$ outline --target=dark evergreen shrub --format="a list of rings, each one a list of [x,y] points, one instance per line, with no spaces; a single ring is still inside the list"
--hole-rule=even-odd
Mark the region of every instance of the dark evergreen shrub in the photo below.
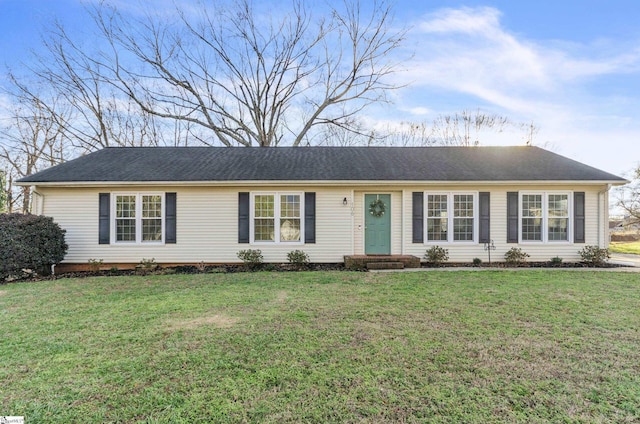
[[[12,214],[0,214],[0,280],[5,280],[8,276],[19,277],[26,272],[22,270],[29,270],[45,274],[49,272],[51,265],[61,262],[66,254],[68,247],[64,239],[65,231],[49,217],[34,215]]]

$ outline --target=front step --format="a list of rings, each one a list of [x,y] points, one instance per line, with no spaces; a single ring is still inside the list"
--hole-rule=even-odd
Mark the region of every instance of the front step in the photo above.
[[[404,264],[401,262],[369,262],[366,264],[366,268],[370,270],[378,270],[399,269],[404,269]]]
[[[345,268],[350,269],[391,269],[414,268],[420,268],[420,258],[410,255],[344,255]],[[403,268],[397,268],[398,264],[391,265],[387,265],[387,268],[373,268],[368,265],[373,263],[380,264],[401,263]],[[383,265],[374,265],[374,267],[380,267]]]

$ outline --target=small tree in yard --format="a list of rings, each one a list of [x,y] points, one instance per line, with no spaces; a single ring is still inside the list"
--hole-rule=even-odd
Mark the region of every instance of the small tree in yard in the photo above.
[[[42,273],[47,273],[51,266],[62,261],[67,251],[68,247],[64,239],[65,231],[49,217],[17,214],[2,214],[0,218],[0,281],[12,276],[20,277],[28,270],[36,271]]]

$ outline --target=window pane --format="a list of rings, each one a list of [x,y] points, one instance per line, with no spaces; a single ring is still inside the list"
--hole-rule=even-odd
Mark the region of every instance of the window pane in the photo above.
[[[549,195],[548,206],[548,217],[568,217],[569,213],[568,208],[568,195],[564,194],[556,194],[552,195]]]
[[[254,241],[275,241],[275,234],[274,219],[255,219],[254,224]]]
[[[447,199],[447,195],[427,195],[427,241],[447,241],[448,239]]]
[[[116,241],[136,241],[136,219],[116,219]]]
[[[473,195],[454,195],[454,217],[474,217],[473,200]]]
[[[427,240],[432,241],[447,241],[447,236],[448,218],[427,218]]]
[[[526,194],[522,196],[522,241],[542,241],[542,218],[543,214],[542,201],[542,194]]]
[[[473,241],[474,215],[474,208],[473,195],[453,195],[454,202],[453,209],[454,220],[453,223],[454,227],[453,237],[454,241]]]
[[[473,241],[473,227],[474,222],[473,218],[455,218],[453,223],[454,225],[454,241]]]
[[[136,196],[116,196],[116,218],[135,218],[136,206]]]
[[[280,229],[280,241],[300,241],[300,219],[282,219]]]
[[[427,217],[440,217],[447,218],[447,195],[428,195],[428,202],[427,206],[428,212]]]
[[[522,218],[522,241],[542,241],[542,218]]]
[[[256,218],[266,217],[267,218],[274,218],[274,195],[256,195],[254,203],[255,215]]]
[[[162,219],[142,219],[142,241],[162,241]]]
[[[300,218],[300,195],[281,195],[280,198],[280,216],[283,218]]]
[[[542,195],[522,195],[522,217],[542,217]]]
[[[568,241],[568,218],[549,218],[549,222],[548,237],[549,241]]]
[[[159,195],[148,195],[142,196],[142,218],[162,218],[162,197]]]

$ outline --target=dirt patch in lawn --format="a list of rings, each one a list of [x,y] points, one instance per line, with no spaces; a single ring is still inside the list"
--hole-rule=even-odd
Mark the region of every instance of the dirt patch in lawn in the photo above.
[[[3,296],[7,294],[7,291],[1,290],[0,291],[0,296]]]
[[[194,329],[203,326],[212,326],[216,328],[230,328],[237,324],[239,320],[222,314],[218,314],[210,316],[205,316],[189,320],[176,321],[169,323],[169,328],[176,330],[185,329]]]
[[[278,292],[276,298],[276,303],[279,304],[285,303],[288,297],[288,295],[286,291],[282,290]]]

